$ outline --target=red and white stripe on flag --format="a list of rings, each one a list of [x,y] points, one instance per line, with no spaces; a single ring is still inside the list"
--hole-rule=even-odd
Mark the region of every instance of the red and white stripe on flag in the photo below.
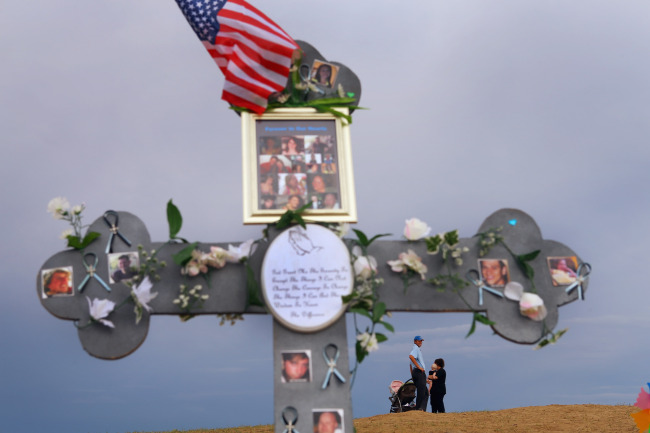
[[[222,99],[236,106],[247,108],[259,114],[265,112],[268,97],[273,93],[283,90],[286,85],[293,53],[299,47],[286,32],[266,16],[243,0],[228,0],[217,15],[219,30],[213,45],[205,40],[204,45],[223,73],[226,81],[223,90]]]

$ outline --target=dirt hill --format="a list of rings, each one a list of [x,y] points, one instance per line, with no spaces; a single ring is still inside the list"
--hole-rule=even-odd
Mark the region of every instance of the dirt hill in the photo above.
[[[409,412],[398,414],[386,414],[365,418],[355,419],[354,423],[357,433],[639,433],[631,414],[640,411],[635,406],[579,405],[552,405],[545,406],[527,407],[495,411],[466,412],[458,413],[436,414],[420,412]],[[272,425],[262,426],[187,431],[186,433],[273,433]],[[177,430],[170,433],[181,433]]]

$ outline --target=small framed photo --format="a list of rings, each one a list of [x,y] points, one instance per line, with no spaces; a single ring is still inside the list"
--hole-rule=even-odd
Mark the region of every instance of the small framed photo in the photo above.
[[[74,296],[73,281],[73,270],[72,266],[61,267],[42,270],[41,275],[42,298],[45,299],[53,297],[66,296]]]
[[[311,382],[311,350],[292,350],[281,352],[282,363],[281,380],[282,383],[302,382]]]
[[[504,287],[510,280],[508,262],[506,259],[478,259],[482,282],[487,286],[493,288],[500,287]]]
[[[343,416],[344,412],[343,409],[312,409],[314,426],[313,432],[317,433],[345,433],[344,420]]]
[[[345,120],[330,113],[321,113],[311,108],[282,108],[259,115],[251,113],[242,113],[243,151],[243,190],[244,224],[266,224],[274,222],[287,210],[295,210],[309,204],[309,208],[302,214],[306,221],[312,221],[340,223],[344,222],[353,223],[357,221],[357,216],[349,133],[349,126]],[[343,113],[347,114],[347,109],[339,109]]]
[[[117,253],[108,254],[109,284],[121,282],[128,283],[138,274],[140,264],[139,261],[139,255],[137,251],[133,252]]]
[[[311,82],[319,86],[330,89],[334,87],[339,70],[339,67],[331,63],[320,60],[314,60],[309,78]]]
[[[563,256],[559,257],[548,257],[547,262],[553,285],[558,286],[569,285],[576,281],[577,277],[578,261],[577,256]]]

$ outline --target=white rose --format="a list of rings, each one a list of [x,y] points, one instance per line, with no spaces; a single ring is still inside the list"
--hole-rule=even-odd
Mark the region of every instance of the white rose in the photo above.
[[[413,218],[406,220],[404,231],[404,236],[410,241],[415,241],[423,238],[429,235],[431,229],[426,223],[422,221],[417,218]]]
[[[524,293],[521,297],[519,304],[521,314],[535,321],[543,321],[547,314],[547,310],[541,297],[536,294],[532,293]]]
[[[53,219],[62,219],[70,208],[70,204],[68,200],[64,197],[54,197],[48,204],[47,208],[47,212],[52,213]]]
[[[375,258],[371,256],[360,256],[354,261],[353,268],[354,266],[355,275],[364,279],[371,278],[377,269],[377,263]]]

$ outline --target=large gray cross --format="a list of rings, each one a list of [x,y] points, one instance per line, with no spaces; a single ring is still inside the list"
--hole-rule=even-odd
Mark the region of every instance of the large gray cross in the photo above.
[[[150,314],[187,315],[173,300],[178,297],[180,284],[201,284],[202,278],[183,276],[171,257],[187,245],[152,242],[144,223],[134,215],[126,212],[118,212],[120,234],[130,242],[130,246],[113,230],[112,253],[133,252],[139,244],[147,251],[159,250],[158,258],[169,265],[159,271],[160,281],[155,283],[153,289],[159,295],[149,304],[154,310],[145,314],[137,325],[133,308],[119,308],[108,317],[115,325],[114,329],[95,323],[89,324],[89,306],[86,298],[110,299],[118,304],[129,297],[131,289],[120,282],[110,283],[106,246],[111,236],[111,228],[99,217],[88,229],[101,235],[83,251],[68,250],[57,253],[44,263],[37,277],[37,292],[42,305],[52,314],[61,319],[76,321],[79,327],[78,334],[84,348],[90,355],[104,359],[119,359],[132,353],[143,343],[148,331]],[[444,272],[440,256],[428,256],[424,242],[391,241],[375,241],[367,252],[377,259],[379,276],[385,280],[378,290],[379,299],[386,304],[388,311],[437,312],[456,312],[483,311],[494,324],[491,328],[502,337],[517,343],[532,344],[557,325],[558,307],[584,296],[587,285],[586,280],[573,290],[569,284],[554,283],[547,261],[548,257],[575,257],[580,264],[580,258],[569,248],[559,242],[543,239],[539,228],[533,219],[522,211],[511,209],[502,209],[489,216],[479,228],[478,233],[502,226],[504,241],[515,254],[523,254],[539,249],[539,255],[529,263],[534,271],[536,291],[544,301],[549,314],[544,322],[533,321],[521,315],[517,303],[480,288],[481,284],[471,284],[460,291],[463,299],[454,291],[438,291],[424,281],[414,280],[405,293],[402,277],[390,269],[386,262],[397,258],[401,252],[412,249],[425,261],[429,277]],[[341,409],[344,433],[353,433],[353,416],[349,388],[350,376],[345,314],[333,324],[319,332],[301,333],[287,328],[273,320],[274,370],[274,411],[275,433],[283,433],[290,426],[303,433],[313,431],[315,409]],[[200,308],[190,309],[190,314],[263,314],[267,311],[262,307],[248,305],[246,268],[239,264],[231,264],[209,274],[209,297]],[[311,381],[282,383],[282,354],[293,351],[309,351],[311,355]],[[44,295],[44,271],[72,267],[73,294],[61,296]],[[509,259],[509,280],[523,283],[525,291],[531,291],[530,282],[513,261],[511,253],[498,244],[483,259]],[[479,247],[476,237],[460,239],[460,246],[469,248],[463,264],[454,270],[461,276],[478,267]],[[271,228],[268,239],[261,242],[249,262],[258,282],[266,250],[281,231]],[[336,366],[346,383],[332,375],[327,385],[323,386],[329,367],[327,361],[334,359],[335,349],[330,346],[325,356],[324,349],[331,344],[339,348]],[[87,253],[92,253],[98,258],[96,267],[89,273],[89,262]],[[227,243],[201,243],[196,247],[204,251],[213,245],[227,247]],[[89,277],[80,294],[79,286],[91,273],[99,278]],[[106,282],[110,293],[99,280]]]

